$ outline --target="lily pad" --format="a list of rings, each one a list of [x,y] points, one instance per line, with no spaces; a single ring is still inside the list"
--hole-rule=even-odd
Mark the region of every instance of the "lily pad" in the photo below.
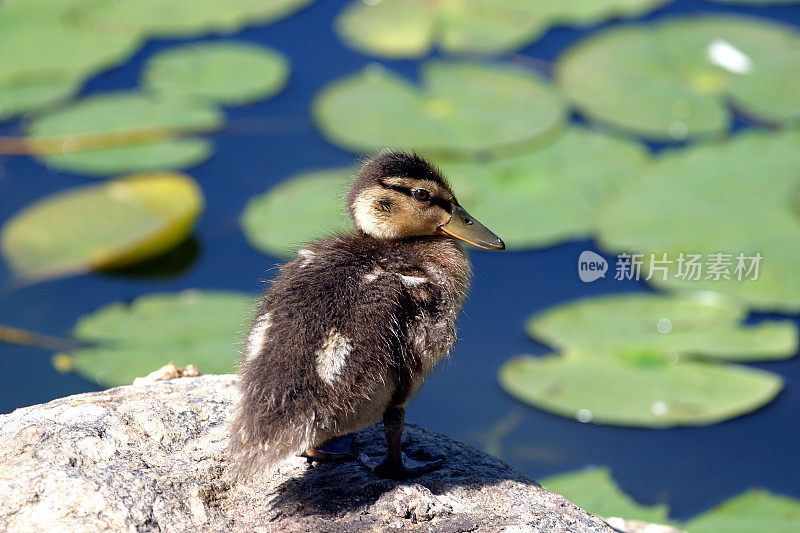
[[[242,329],[252,311],[255,298],[246,294],[231,292],[187,290],[179,293],[145,295],[130,303],[114,303],[81,318],[73,331],[75,337],[94,346],[70,352],[71,364],[81,375],[104,386],[118,386],[132,383],[135,377],[143,376],[171,361],[180,367],[193,363],[205,374],[232,373],[235,369]]]
[[[780,495],[773,494],[765,490],[759,489],[752,489],[729,500],[686,523],[685,528],[691,533],[714,533],[722,531],[729,533],[749,533],[755,531],[768,531],[772,533],[795,533],[800,526],[800,500]]]
[[[516,50],[540,37],[551,25],[583,25],[594,24],[609,18],[622,16],[635,17],[664,4],[666,0],[510,0],[500,2],[493,0],[452,0],[445,2],[432,2],[428,0],[398,0],[371,2],[356,0],[350,3],[336,19],[336,29],[346,44],[360,51],[385,57],[416,57],[427,54],[435,44],[448,53],[461,54],[495,54]]]
[[[526,328],[530,336],[566,353],[629,352],[657,350],[670,354],[672,358],[697,356],[739,361],[752,361],[791,358],[798,350],[798,332],[793,320],[765,321],[753,326],[740,325],[747,313],[745,307],[737,301],[711,293],[679,295],[660,295],[649,293],[632,293],[627,294],[588,298],[564,304],[535,315],[528,320]]]
[[[567,240],[589,237],[596,230],[595,214],[599,204],[646,168],[649,160],[646,149],[639,144],[582,128],[572,127],[550,142],[538,144],[521,153],[480,162],[467,160],[436,161],[452,184],[459,200],[475,217],[503,238],[509,249],[521,249],[546,246]]]
[[[378,66],[369,66],[360,73],[334,82],[320,92],[315,100],[313,110],[316,123],[331,142],[351,150],[369,152],[390,146],[428,152],[449,152],[463,154],[486,152],[540,138],[558,128],[564,121],[565,109],[561,101],[547,84],[529,72],[508,66],[430,61],[421,70],[422,87],[418,88],[402,78]]]
[[[0,81],[0,122],[11,120],[17,116],[67,99],[78,90],[80,83],[71,76],[58,73],[26,73],[19,76],[10,77]]]
[[[65,99],[78,90],[84,81],[92,74],[130,57],[141,44],[141,39],[135,34],[106,31],[101,28],[94,31],[75,26],[69,17],[67,8],[77,6],[79,2],[57,2],[42,0],[32,0],[23,2],[4,2],[0,8],[0,113],[0,122],[45,105]]]
[[[724,144],[697,147],[664,155],[642,177],[604,205],[598,215],[599,241],[605,249],[622,252],[640,252],[644,254],[643,272],[648,272],[650,254],[659,259],[667,253],[667,272],[656,272],[648,282],[662,288],[702,289],[725,293],[742,299],[758,310],[796,313],[800,311],[800,222],[794,204],[800,181],[800,132],[775,133],[747,132]],[[691,272],[683,261],[683,270],[679,272],[681,253],[686,261],[691,253],[700,257],[701,270]],[[714,265],[730,279],[715,274],[709,265]]]
[[[647,522],[663,524],[667,522],[668,507],[664,505],[647,506],[638,503],[620,489],[612,477],[609,468],[589,468],[556,475],[538,480],[541,485],[549,491],[560,494],[572,502],[591,513],[605,518],[614,517],[639,520]]]
[[[540,357],[520,356],[513,358],[502,365],[499,372],[500,383],[506,391],[518,399],[552,413],[586,422],[626,426],[661,428],[677,426],[712,424],[750,412],[770,402],[783,387],[780,376],[761,370],[736,365],[697,361],[683,361],[674,365],[663,353],[642,351],[619,354],[572,353],[564,356],[550,355]]]
[[[766,531],[778,533],[794,533],[800,523],[800,501],[793,498],[774,494],[762,489],[751,489],[730,499],[711,510],[676,526],[691,533],[715,533],[719,532],[748,533],[755,531]],[[614,517],[664,524],[670,522],[667,517],[668,509],[665,505],[644,506],[634,501],[620,489],[613,479],[608,468],[589,467],[581,470],[559,474],[539,480],[540,484],[549,491],[559,493],[591,513],[605,518]]]
[[[564,355],[553,354],[541,357],[520,356],[504,363],[499,374],[500,383],[510,394],[523,401],[550,412],[588,422],[629,426],[658,427],[711,424],[752,411],[771,401],[783,387],[780,376],[761,370],[717,362],[713,359],[752,361],[792,357],[797,349],[797,329],[793,322],[765,322],[755,326],[740,326],[747,310],[735,300],[711,293],[690,293],[666,296],[647,293],[636,293],[592,298],[566,304],[536,315],[529,320],[527,330],[533,337],[560,349]]]
[[[351,227],[344,205],[344,197],[355,173],[350,169],[338,169],[303,174],[290,178],[261,195],[251,198],[241,216],[240,222],[247,239],[255,248],[276,256],[286,256],[294,252],[303,243],[347,230]]]
[[[271,49],[242,42],[217,42],[193,44],[171,48],[152,57],[146,66],[144,74],[144,85],[157,92],[190,96],[224,104],[243,104],[274,95],[284,87],[288,76],[289,64],[283,55]]]
[[[199,163],[210,156],[213,148],[208,140],[197,138],[179,138],[185,135],[213,130],[223,125],[223,117],[220,111],[209,104],[179,97],[151,96],[132,93],[114,93],[87,98],[71,106],[40,116],[31,123],[27,136],[32,142],[42,146],[45,154],[37,157],[53,168],[89,175],[105,175],[132,171],[169,169],[186,167]]]
[[[95,269],[107,269],[129,265],[163,253],[186,238],[191,231],[203,207],[203,196],[197,184],[188,176],[170,173],[160,173],[122,178],[97,185],[70,190],[39,201],[16,215],[4,225],[0,234],[0,249],[16,274],[29,278],[52,277]]]
[[[153,37],[188,37],[209,33],[234,33],[247,25],[266,24],[285,17],[310,4],[315,0],[227,0],[223,2],[216,0],[119,0],[112,2],[105,0],[92,0],[84,3],[73,12],[77,24],[83,27],[94,28],[109,28],[128,33],[134,32]]]
[[[721,135],[728,130],[731,118],[727,102],[756,120],[771,123],[797,122],[800,117],[800,94],[796,89],[800,84],[800,35],[791,27],[762,19],[728,16],[702,16],[689,18],[675,18],[655,25],[618,27],[588,38],[567,51],[558,63],[556,71],[558,81],[574,104],[590,118],[657,140],[682,140],[694,137]]]
[[[223,2],[214,0],[82,0],[5,0],[0,8],[0,121],[64,100],[75,93],[91,75],[122,62],[134,54],[147,37],[193,36],[211,32],[232,33],[247,25],[266,23],[284,17],[309,4],[314,0],[234,0]],[[257,86],[267,92],[266,80],[262,79],[260,86],[249,70],[239,70],[237,79],[251,81],[247,86],[252,90]],[[251,92],[241,91],[249,96]]]
[[[100,68],[107,67],[132,55],[142,42],[138,36],[131,33],[112,31],[103,28],[89,29],[74,25],[69,11],[83,3],[66,0],[27,0],[15,2],[4,2],[0,8],[0,49],[3,59],[0,65],[0,79],[9,76],[19,76],[28,73],[58,73],[79,76]]]

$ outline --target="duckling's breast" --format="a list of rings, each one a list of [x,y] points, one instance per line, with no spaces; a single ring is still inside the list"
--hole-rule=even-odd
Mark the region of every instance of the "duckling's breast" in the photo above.
[[[454,242],[448,239],[444,239],[431,242],[423,242],[416,251],[419,255],[421,271],[425,274],[412,278],[401,278],[412,301],[415,312],[409,321],[405,341],[408,351],[417,365],[410,377],[409,399],[415,394],[427,375],[441,359],[447,356],[456,339],[456,320],[462,306],[470,282],[470,267],[466,256]]]

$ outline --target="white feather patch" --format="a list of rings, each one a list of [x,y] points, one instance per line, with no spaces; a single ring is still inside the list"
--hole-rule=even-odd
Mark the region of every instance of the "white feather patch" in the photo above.
[[[271,313],[267,312],[258,318],[251,330],[246,345],[245,361],[246,359],[248,361],[258,356],[265,344],[267,339],[267,330],[272,326]]]
[[[379,276],[385,272],[381,267],[375,267],[372,271],[364,276],[364,280],[367,282],[372,282],[376,280]]]
[[[432,263],[428,262],[423,265],[423,268],[433,281],[433,283],[443,289],[446,289],[448,285],[447,279],[442,272],[440,268]]]
[[[299,266],[302,268],[310,264],[316,254],[316,253],[308,249],[299,249],[298,252],[298,256],[303,259],[303,260]]]
[[[399,277],[402,284],[408,287],[415,287],[427,282],[429,280],[425,277],[408,276],[406,275],[398,274]]]
[[[333,385],[340,375],[345,366],[347,357],[352,350],[352,345],[350,340],[342,335],[333,327],[330,331],[321,348],[315,352],[316,356],[316,369],[319,376],[329,384]]]

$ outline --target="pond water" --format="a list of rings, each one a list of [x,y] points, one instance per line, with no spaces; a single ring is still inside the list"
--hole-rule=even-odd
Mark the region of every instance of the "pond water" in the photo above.
[[[410,407],[406,420],[490,450],[535,479],[589,465],[609,465],[622,488],[642,503],[669,503],[674,518],[688,518],[753,485],[800,498],[800,465],[796,456],[800,435],[800,359],[754,365],[783,375],[786,387],[773,403],[755,413],[709,427],[654,430],[594,426],[546,414],[517,402],[501,390],[495,376],[500,363],[519,353],[546,353],[546,348],[525,338],[522,323],[533,312],[578,297],[607,293],[650,290],[641,282],[602,279],[586,285],[577,277],[576,262],[581,250],[599,250],[588,240],[526,253],[472,253],[476,280],[460,322],[459,342],[450,359],[438,369]],[[259,253],[246,243],[237,221],[247,199],[297,172],[352,164],[356,157],[325,142],[311,123],[308,106],[314,94],[330,80],[361,69],[373,60],[345,49],[331,30],[331,21],[341,3],[320,1],[298,14],[271,26],[243,31],[234,38],[273,46],[288,56],[292,65],[291,81],[285,91],[269,101],[227,111],[230,126],[213,137],[217,155],[189,172],[202,186],[209,203],[192,240],[166,259],[172,270],[153,276],[146,267],[122,273],[79,276],[8,290],[8,267],[0,263],[0,323],[65,337],[78,317],[116,300],[130,300],[145,293],[175,291],[187,288],[226,289],[257,293],[279,260]],[[0,413],[65,395],[99,389],[76,375],[55,372],[48,351],[0,344]],[[28,157],[0,158],[0,224],[23,206],[57,191],[95,181],[51,171]],[[751,8],[703,2],[678,1],[644,18],[653,20],[676,13],[719,11],[749,13],[799,25],[800,7]],[[155,52],[178,41],[152,41],[131,62],[94,78],[85,89],[84,94],[136,87],[143,61]],[[566,46],[587,34],[587,30],[556,29],[522,53],[550,61]],[[417,61],[386,61],[390,69],[414,78]],[[18,123],[0,126],[0,135],[18,134]]]

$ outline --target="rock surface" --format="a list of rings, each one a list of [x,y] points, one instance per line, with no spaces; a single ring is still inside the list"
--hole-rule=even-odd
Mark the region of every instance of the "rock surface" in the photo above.
[[[234,376],[204,376],[113,389],[68,397],[0,416],[0,531],[311,531],[318,532],[373,531],[600,532],[614,531],[603,522],[559,496],[546,491],[500,461],[443,436],[407,424],[405,443],[410,455],[448,456],[443,468],[406,483],[378,479],[355,462],[311,466],[301,458],[291,459],[273,472],[246,482],[232,483],[225,454],[227,418],[238,395]],[[375,455],[383,451],[383,431],[375,426],[356,435],[358,448]]]

